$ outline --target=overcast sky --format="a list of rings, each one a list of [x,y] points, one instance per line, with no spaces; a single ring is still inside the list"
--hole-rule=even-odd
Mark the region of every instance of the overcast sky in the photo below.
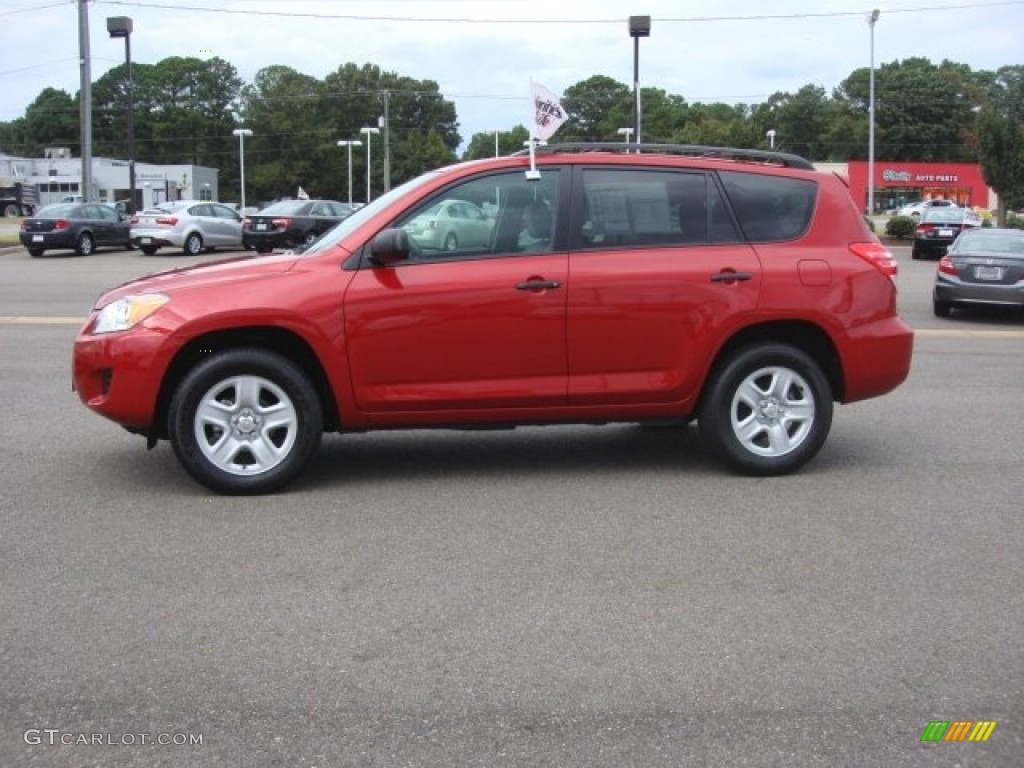
[[[630,14],[652,16],[651,37],[640,40],[640,79],[643,86],[657,87],[693,102],[758,103],[778,91],[794,92],[808,83],[830,90],[855,69],[870,64],[870,29],[867,18],[873,7],[882,11],[875,29],[875,64],[916,56],[967,63],[974,70],[1024,63],[1024,0],[1003,1],[909,0],[858,4],[858,0],[635,0],[215,0],[92,0],[88,6],[93,81],[124,60],[123,42],[107,37],[106,17],[129,16],[133,19],[132,61],[153,64],[169,56],[222,57],[248,82],[264,66],[283,64],[320,79],[344,63],[373,64],[401,75],[438,82],[442,95],[455,102],[463,143],[476,133],[528,123],[530,79],[557,93],[596,74],[632,83],[633,47],[626,20]],[[0,68],[0,120],[17,119],[45,86],[76,93],[80,84],[77,0],[0,0],[0,27],[4,30]]]

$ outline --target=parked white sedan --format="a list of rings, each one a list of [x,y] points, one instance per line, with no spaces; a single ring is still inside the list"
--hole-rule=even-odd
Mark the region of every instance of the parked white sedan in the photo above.
[[[909,216],[915,218],[919,218],[927,211],[939,208],[950,208],[955,209],[960,207],[954,201],[943,199],[933,199],[906,205],[898,210],[897,215],[902,216]]]
[[[146,209],[135,215],[131,220],[131,242],[147,255],[152,255],[161,247],[180,247],[186,255],[196,255],[204,250],[211,251],[217,247],[242,248],[242,219],[238,212],[225,204],[194,200],[164,203],[154,208]]]
[[[463,248],[485,247],[490,241],[494,222],[475,204],[461,200],[446,200],[436,204],[407,223],[404,228],[414,240],[418,246],[426,250],[440,250],[453,251]]]

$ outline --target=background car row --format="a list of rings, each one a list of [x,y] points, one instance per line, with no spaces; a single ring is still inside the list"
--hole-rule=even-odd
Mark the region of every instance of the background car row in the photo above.
[[[262,254],[277,248],[304,248],[350,215],[354,207],[331,200],[303,200],[281,201],[250,217],[244,217],[231,206],[213,201],[184,200],[163,203],[130,217],[108,204],[71,202],[47,206],[22,222],[18,239],[33,257],[42,256],[46,250],[71,250],[80,255],[89,255],[96,247],[137,248],[144,254],[152,255],[162,248],[176,248],[191,256],[218,248],[254,248]]]

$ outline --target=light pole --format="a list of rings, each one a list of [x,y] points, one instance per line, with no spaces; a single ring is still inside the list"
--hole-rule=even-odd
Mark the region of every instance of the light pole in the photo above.
[[[617,133],[625,138],[623,140],[627,145],[630,141],[634,131],[634,129],[630,127],[624,127],[617,129]]]
[[[338,140],[336,145],[347,147],[347,169],[348,191],[348,202],[351,207],[353,201],[353,186],[352,163],[352,146],[362,146],[362,142],[358,140]]]
[[[500,131],[497,129],[491,129],[488,131],[494,135],[495,158],[500,156],[499,141],[499,135]]]
[[[129,180],[131,207],[131,214],[135,213],[138,207],[136,197],[136,176],[133,115],[134,111],[134,87],[130,48],[130,39],[133,28],[133,22],[131,17],[107,17],[107,27],[110,38],[116,38],[123,37],[125,42],[125,55],[128,83],[127,145],[129,166]]]
[[[769,140],[770,144],[770,149],[774,149],[775,144],[776,130],[774,129],[770,129],[766,132],[766,136]]]
[[[651,23],[650,16],[629,16],[629,32],[634,41],[634,111],[633,134],[638,145],[641,141],[641,112],[639,78],[639,37],[650,37]]]
[[[371,203],[371,135],[380,133],[380,128],[374,127],[363,127],[359,131],[366,135],[367,160],[366,197],[366,202]]]
[[[244,144],[244,140],[246,136],[252,136],[254,132],[250,129],[244,128],[233,129],[233,134],[239,138],[240,152],[240,185],[241,213],[244,217],[246,209],[245,186]]]
[[[868,18],[870,30],[870,74],[869,97],[869,135],[868,168],[868,197],[867,212],[869,216],[874,215],[874,203],[875,193],[874,182],[875,138],[875,77],[874,54],[874,37],[875,25],[880,15],[880,10],[874,9]]]

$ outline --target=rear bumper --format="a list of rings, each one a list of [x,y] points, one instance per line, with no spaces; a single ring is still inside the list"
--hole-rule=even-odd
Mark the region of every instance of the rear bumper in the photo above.
[[[1009,285],[969,283],[964,282],[957,277],[949,276],[939,273],[933,291],[933,300],[941,302],[954,303],[958,302],[1024,306],[1024,281]]]
[[[844,375],[844,389],[842,402],[849,403],[885,394],[900,385],[909,375],[913,350],[913,330],[898,316],[854,328],[844,336],[839,347]]]

